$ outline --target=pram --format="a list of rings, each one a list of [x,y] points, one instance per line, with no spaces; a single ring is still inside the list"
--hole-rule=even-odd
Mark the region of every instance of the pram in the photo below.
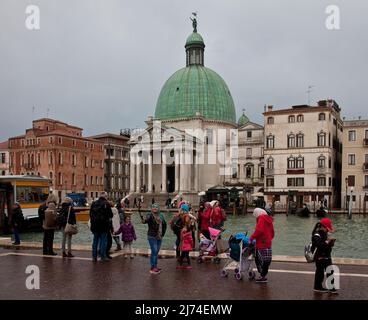
[[[199,255],[197,261],[198,263],[202,263],[206,257],[210,258],[214,258],[213,259],[215,263],[219,263],[221,260],[218,256],[219,252],[218,248],[218,244],[219,238],[221,234],[224,230],[220,230],[209,227],[209,231],[211,239],[207,239],[203,234],[199,235],[201,240],[199,244]]]
[[[241,280],[243,275],[243,274],[247,274],[249,280],[254,280],[256,275],[254,271],[253,272],[254,256],[255,252],[254,247],[255,242],[254,240],[251,247],[249,247],[249,243],[250,239],[247,237],[247,233],[239,233],[229,237],[229,244],[230,252],[226,255],[228,255],[228,260],[225,264],[221,271],[221,277],[228,277],[228,270],[234,270],[234,275],[237,280]]]

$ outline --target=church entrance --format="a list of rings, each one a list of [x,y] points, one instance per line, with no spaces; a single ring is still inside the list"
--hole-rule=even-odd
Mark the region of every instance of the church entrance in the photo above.
[[[175,166],[167,166],[167,178],[168,182],[167,189],[169,193],[171,193],[175,191]]]

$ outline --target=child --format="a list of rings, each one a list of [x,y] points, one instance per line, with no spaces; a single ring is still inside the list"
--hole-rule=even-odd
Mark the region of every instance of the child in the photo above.
[[[323,288],[322,284],[324,279],[324,274],[327,268],[332,265],[331,252],[335,242],[335,239],[328,237],[328,233],[334,231],[331,220],[327,218],[323,218],[320,222],[317,223],[312,233],[312,251],[316,249],[315,253],[314,258],[316,266],[314,286],[314,291],[324,293],[324,292],[333,293],[337,293],[336,287],[335,287],[333,279],[329,282],[332,284],[332,288]],[[331,276],[332,272],[330,274],[326,274],[327,277]]]
[[[179,261],[179,266],[178,264],[177,269],[183,269],[181,268],[187,269],[191,269],[189,253],[193,250],[194,244],[191,228],[187,225],[185,225],[182,230],[181,232],[181,236],[180,247],[181,253]],[[184,258],[187,262],[187,267],[183,267]]]
[[[132,225],[130,216],[125,216],[124,218],[124,222],[120,227],[118,231],[114,232],[114,235],[119,235],[121,232],[122,236],[122,240],[124,243],[123,247],[124,251],[124,258],[127,258],[129,253],[131,259],[134,258],[132,251],[131,245],[134,239],[136,242],[136,236],[134,226]]]

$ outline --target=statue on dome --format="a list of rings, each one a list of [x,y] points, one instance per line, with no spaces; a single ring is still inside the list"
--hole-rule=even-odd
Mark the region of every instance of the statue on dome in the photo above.
[[[193,29],[193,33],[194,31],[196,34],[197,30],[197,18],[196,20],[197,13],[195,12],[191,13],[193,14],[194,18],[190,18],[192,22]]]

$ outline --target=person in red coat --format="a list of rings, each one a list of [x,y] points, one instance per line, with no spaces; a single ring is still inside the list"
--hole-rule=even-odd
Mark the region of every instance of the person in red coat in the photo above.
[[[255,254],[255,260],[257,267],[258,271],[260,274],[259,278],[257,278],[255,282],[264,283],[268,282],[266,277],[272,260],[272,242],[274,235],[273,218],[267,214],[266,210],[259,208],[255,208],[253,214],[257,220],[256,228],[253,234],[251,235],[249,243],[251,244],[254,239],[256,241],[255,246],[256,249]]]
[[[181,232],[181,238],[180,247],[181,253],[179,261],[179,266],[178,264],[177,269],[181,269],[183,268],[187,269],[191,269],[189,253],[193,250],[194,244],[192,233],[192,232],[189,226],[184,226]],[[184,259],[186,260],[187,264],[187,266],[183,266]]]
[[[224,221],[226,220],[226,216],[224,213],[224,212],[219,205],[219,202],[216,200],[210,202],[210,204],[212,208],[210,216],[210,227],[220,230],[224,225]]]
[[[199,229],[202,234],[208,239],[210,239],[209,227],[210,225],[210,218],[212,210],[212,209],[209,202],[205,202],[203,210],[199,211],[199,215],[198,219],[199,223]]]

